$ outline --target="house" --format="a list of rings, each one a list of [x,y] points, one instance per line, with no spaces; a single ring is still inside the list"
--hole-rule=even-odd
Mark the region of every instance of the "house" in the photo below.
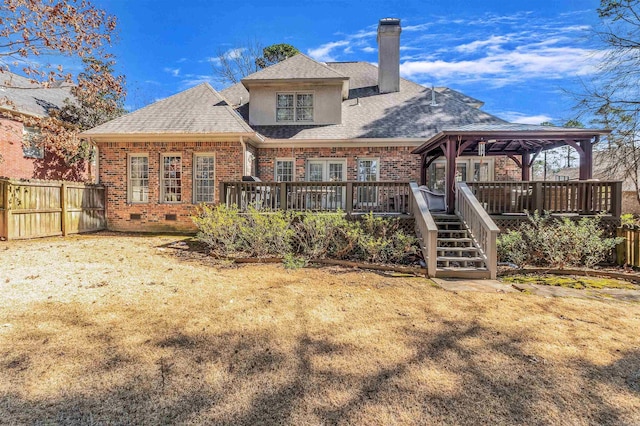
[[[567,145],[574,146],[580,157],[580,181],[592,178],[592,147],[607,131],[512,124],[481,110],[482,102],[449,88],[428,88],[400,77],[400,19],[384,18],[378,24],[378,66],[362,62],[320,63],[302,53],[252,74],[219,93],[205,83],[83,132],[99,149],[99,181],[107,187],[107,217],[109,229],[125,231],[193,231],[191,216],[198,203],[254,204],[264,209],[329,210],[407,214],[414,218],[420,232],[430,275],[466,272],[468,265],[476,276],[495,276],[495,237],[499,229],[487,213],[506,220],[523,217],[524,210],[541,209],[581,215],[602,211],[619,218],[618,185],[610,182],[584,184],[577,192],[573,186],[557,185],[551,187],[530,181],[532,163],[541,151]],[[446,214],[432,217],[415,182],[444,193]]]
[[[223,181],[237,181],[248,174],[264,181],[418,181],[420,177],[420,157],[411,152],[444,127],[476,123],[499,124],[505,121],[480,110],[481,102],[448,88],[431,89],[399,77],[400,20],[384,19],[379,24],[379,67],[363,62],[320,63],[302,53],[246,77],[241,82],[218,93],[205,83],[84,132],[99,148],[100,182],[108,187],[109,228],[119,230],[181,230],[194,229],[190,219],[195,203],[220,201],[219,187]],[[466,157],[459,159],[458,171],[462,179],[516,179],[519,173],[516,164],[505,157],[483,160]],[[442,180],[444,163],[436,160],[432,168],[432,181]]]
[[[49,87],[45,88],[28,78],[4,70],[0,75],[0,177],[5,177],[19,179],[42,179],[84,181],[89,180],[90,166],[86,161],[81,161],[68,165],[65,160],[55,153],[45,148],[40,142],[40,133],[38,128],[25,126],[20,118],[40,118],[48,116],[51,111],[62,107],[65,100],[72,97],[70,84],[62,81],[56,82]]]

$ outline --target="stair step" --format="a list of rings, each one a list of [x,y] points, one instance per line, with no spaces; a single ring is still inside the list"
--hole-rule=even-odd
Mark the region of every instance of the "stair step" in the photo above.
[[[457,215],[453,214],[436,214],[431,216],[435,219],[433,220],[453,220],[460,221],[460,219]]]
[[[465,237],[468,232],[466,229],[459,229],[455,230],[449,229],[439,229],[438,232],[438,234],[465,234]]]
[[[463,242],[467,243],[471,243],[473,239],[464,237],[465,238],[439,238],[438,236],[437,241],[440,242],[458,242],[462,243]]]
[[[470,246],[462,247],[448,247],[438,246],[436,251],[448,251],[469,252],[478,252],[479,250],[478,248]]]
[[[462,257],[442,256],[438,256],[436,261],[443,262],[484,262],[484,258],[482,257]]]
[[[488,269],[484,268],[474,268],[470,267],[464,268],[448,268],[437,268],[436,271],[435,276],[439,278],[452,278],[475,279],[485,279],[490,278],[490,273]]]
[[[459,222],[435,222],[436,226],[441,227],[446,227],[453,226],[462,227],[463,225]]]

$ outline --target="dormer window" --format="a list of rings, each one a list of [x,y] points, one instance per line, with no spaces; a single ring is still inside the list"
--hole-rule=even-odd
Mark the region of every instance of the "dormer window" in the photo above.
[[[296,92],[292,93],[277,93],[276,122],[313,122],[313,112],[314,108],[313,93],[305,93]]]

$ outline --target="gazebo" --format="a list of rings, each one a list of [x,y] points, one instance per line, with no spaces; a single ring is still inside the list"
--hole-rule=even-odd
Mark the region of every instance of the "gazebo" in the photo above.
[[[532,165],[541,152],[564,146],[572,146],[579,155],[579,181],[586,181],[592,179],[593,167],[593,145],[599,142],[601,136],[609,134],[609,130],[588,129],[504,123],[506,124],[474,124],[451,129],[444,129],[432,137],[412,152],[421,156],[421,184],[426,184],[428,167],[437,159],[444,156],[446,160],[446,188],[445,193],[448,211],[453,214],[455,204],[456,190],[455,181],[456,159],[462,156],[506,156],[515,162],[521,170],[521,181],[526,182],[531,180]]]

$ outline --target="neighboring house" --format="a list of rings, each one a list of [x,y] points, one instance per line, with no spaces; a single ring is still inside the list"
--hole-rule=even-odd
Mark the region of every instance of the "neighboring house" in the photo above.
[[[89,165],[81,160],[69,166],[63,158],[45,149],[39,141],[40,137],[39,129],[24,126],[22,122],[7,116],[6,114],[27,117],[40,118],[48,116],[51,110],[61,108],[64,104],[65,99],[71,98],[70,84],[63,82],[56,82],[50,88],[45,88],[29,79],[10,72],[0,72],[0,109],[5,115],[0,115],[0,177],[6,177],[20,179],[46,179],[84,181],[89,178]]]
[[[483,103],[449,88],[430,89],[399,76],[400,21],[396,19],[383,19],[378,26],[379,67],[363,62],[322,63],[300,54],[244,78],[241,82],[218,93],[205,83],[84,132],[99,148],[99,181],[108,187],[107,205],[109,229],[149,231],[194,229],[190,218],[197,203],[221,201],[218,188],[223,181],[237,181],[249,174],[266,181],[418,181],[421,177],[421,157],[411,152],[447,127],[460,127],[472,124],[501,125],[507,122],[480,110]],[[505,156],[479,157],[458,157],[457,172],[460,180],[517,180],[520,174],[518,166]],[[431,188],[442,188],[444,179],[444,160],[435,160],[430,166],[426,179]]]
[[[617,180],[622,181],[622,213],[640,214],[640,204],[638,201],[638,190],[633,178],[627,174],[625,176],[625,171],[620,167],[616,167],[610,163],[616,159],[607,155],[607,152],[594,152],[594,158],[593,179],[606,181],[611,180]],[[577,181],[579,177],[579,171],[578,167],[565,167],[552,174],[548,179],[556,181]],[[636,179],[640,178],[640,166],[636,173]]]

